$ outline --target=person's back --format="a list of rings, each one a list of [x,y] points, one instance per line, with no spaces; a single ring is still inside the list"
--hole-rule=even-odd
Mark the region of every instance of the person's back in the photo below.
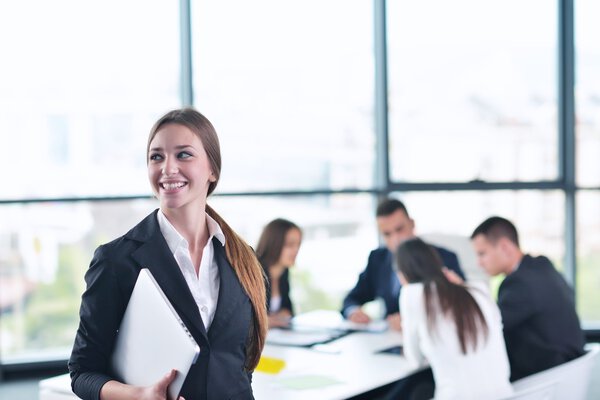
[[[533,257],[525,255],[517,269],[505,278],[499,289],[498,302],[504,325],[504,334],[512,369],[511,380],[515,380],[569,361],[583,354],[584,338],[575,308],[572,290],[560,274],[546,257]]]
[[[419,398],[432,395],[434,390],[427,391],[428,385],[431,389],[435,382],[435,399],[490,399],[503,397],[513,392],[509,381],[510,369],[502,332],[500,313],[484,288],[475,288],[449,279],[443,270],[443,264],[435,249],[417,238],[403,242],[396,251],[395,257],[399,278],[404,285],[400,295],[400,308],[403,320],[403,350],[408,361],[415,367],[424,364],[424,360],[429,361],[433,378],[419,372],[393,389],[387,398]]]
[[[484,317],[488,327],[487,338],[480,337],[476,348],[463,354],[454,320],[443,314],[438,306],[436,314],[436,328],[433,332],[429,330],[424,300],[424,287],[422,283],[413,283],[405,286],[401,293],[401,312],[403,316],[404,344],[404,352],[408,360],[414,363],[418,362],[421,354],[426,358],[432,369],[435,382],[435,399],[485,399],[498,398],[512,393],[509,378],[510,370],[503,337],[500,315],[497,307],[482,288],[468,288],[469,292],[476,302]],[[437,296],[433,302],[438,303]]]

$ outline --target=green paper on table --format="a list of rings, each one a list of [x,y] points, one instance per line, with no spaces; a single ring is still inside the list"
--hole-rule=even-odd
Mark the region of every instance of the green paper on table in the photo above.
[[[342,383],[342,382],[334,378],[328,376],[320,375],[302,375],[300,376],[288,377],[277,380],[278,384],[287,388],[295,390],[310,389],[320,388]]]

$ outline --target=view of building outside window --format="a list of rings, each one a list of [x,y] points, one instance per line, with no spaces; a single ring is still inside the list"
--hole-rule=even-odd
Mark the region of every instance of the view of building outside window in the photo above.
[[[0,76],[0,140],[4,145],[3,159],[11,172],[5,175],[0,200],[14,200],[149,195],[145,158],[146,138],[154,120],[168,109],[179,107],[179,10],[169,2],[148,3],[141,1],[82,2],[71,0],[61,0],[53,2],[37,1],[0,3],[0,38],[4,54]],[[0,359],[2,363],[65,358],[69,354],[77,326],[80,297],[84,287],[83,277],[96,246],[124,233],[143,212],[136,212],[137,202],[81,202],[77,201],[0,205]],[[136,29],[131,29],[131,21],[136,21]],[[145,9],[141,19],[139,8]]]
[[[0,4],[0,34],[4,53],[0,83],[0,141],[11,144],[9,151],[5,151],[4,161],[19,173],[6,174],[1,199],[53,198],[99,196],[115,196],[149,194],[146,182],[145,156],[146,138],[154,120],[168,109],[179,107],[179,22],[178,9],[169,3],[159,2],[151,6],[141,0],[122,2],[116,1],[84,3],[72,0],[39,1]],[[144,18],[139,18],[139,7],[144,7]],[[136,29],[131,29],[131,20],[136,20]]]
[[[544,0],[521,2],[516,0],[487,2],[472,0],[422,2],[393,0],[388,2],[388,23],[390,166],[392,180],[413,182],[522,181],[552,180],[558,177],[558,141],[556,108],[557,9]]]
[[[592,325],[597,327],[600,321],[600,190],[600,148],[600,77],[598,73],[600,69],[600,50],[597,39],[600,29],[594,16],[600,14],[600,4],[592,0],[578,0],[575,4],[575,28],[576,86],[575,95],[576,117],[576,182],[579,187],[594,187],[595,191],[581,191],[577,196],[577,228],[576,232],[577,248],[577,302],[580,315]]]
[[[247,3],[228,0],[224,1],[199,1],[192,12],[195,89],[196,106],[208,116],[220,134],[224,163],[222,191],[258,191],[363,188],[372,188],[374,180],[374,75],[372,5],[369,1],[296,1],[260,0]]]
[[[578,311],[588,327],[597,327],[600,323],[600,208],[600,191],[579,191],[577,198],[577,204],[579,212],[577,218],[577,277],[576,282]]]
[[[595,17],[600,14],[600,3],[593,0],[578,0],[576,4],[575,11],[576,21],[575,26],[576,88],[575,92],[576,100],[576,135],[577,143],[576,166],[577,184],[582,187],[600,187],[600,78],[598,72],[600,68],[600,47],[597,39],[600,34],[600,28]]]
[[[96,247],[126,233],[136,223],[155,207],[155,201],[113,201],[109,202],[53,202],[33,204],[18,204],[0,207],[0,219],[2,223],[0,235],[0,352],[4,361],[14,362],[65,358],[69,354],[77,328],[80,297],[85,287],[84,276]]]

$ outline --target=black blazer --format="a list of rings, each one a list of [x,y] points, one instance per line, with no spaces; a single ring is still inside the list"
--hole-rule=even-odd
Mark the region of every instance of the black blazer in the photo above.
[[[511,370],[512,381],[563,363],[573,359],[583,354],[584,338],[576,312],[572,290],[561,275],[546,257],[533,257],[525,255],[516,271],[506,277],[499,288],[498,297],[498,305],[501,312],[504,330],[504,334]]]
[[[280,309],[285,309],[289,310],[293,317],[294,311],[293,305],[290,296],[289,271],[286,267],[279,279],[279,289],[281,297],[281,305]],[[266,278],[266,293],[267,309],[270,314],[271,288],[271,278],[268,270],[263,263],[263,268],[265,272]]]
[[[219,297],[214,318],[208,332],[203,323],[198,308],[183,276],[160,230],[155,211],[147,217],[125,235],[97,249],[85,277],[87,288],[83,294],[80,312],[80,322],[69,363],[73,392],[83,399],[98,399],[102,385],[113,378],[109,368],[110,357],[121,320],[141,268],[149,268],[177,312],[201,348],[201,352],[197,362],[192,366],[180,394],[188,400],[253,399],[251,384],[251,373],[245,370],[247,340],[252,326],[252,310],[250,302],[226,258],[224,248],[217,239],[212,240],[220,275]]]
[[[345,298],[343,304],[342,313],[345,317],[346,311],[349,307],[360,306],[377,298],[382,298],[386,308],[386,316],[399,312],[399,299],[401,287],[398,277],[392,266],[392,254],[387,248],[383,247],[372,251],[369,256],[367,267],[360,275],[357,283]],[[457,273],[464,280],[465,276],[461,269],[456,254],[443,248],[432,246],[437,250],[443,261],[445,266]]]

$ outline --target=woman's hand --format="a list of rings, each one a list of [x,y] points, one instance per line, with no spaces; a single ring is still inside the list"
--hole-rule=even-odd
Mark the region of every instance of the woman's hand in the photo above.
[[[454,284],[458,285],[462,285],[464,284],[464,280],[455,272],[451,270],[446,267],[442,267],[442,270],[448,281],[449,281]]]
[[[289,327],[291,320],[291,313],[287,310],[281,310],[274,314],[268,316],[269,328],[279,327]]]
[[[167,400],[167,390],[169,386],[177,376],[177,371],[173,369],[162,378],[158,382],[151,386],[146,387],[142,387],[124,384],[113,380],[108,382],[102,387],[100,395],[101,400],[119,400],[123,399],[148,400]],[[181,395],[177,400],[185,400]]]
[[[371,318],[359,307],[352,311],[348,317],[348,320],[355,323],[364,324],[371,322]]]
[[[177,370],[173,369],[168,373],[156,383],[152,386],[144,388],[142,395],[141,400],[167,400],[167,391],[168,387],[173,381],[177,376]],[[177,400],[185,400],[182,396]]]

